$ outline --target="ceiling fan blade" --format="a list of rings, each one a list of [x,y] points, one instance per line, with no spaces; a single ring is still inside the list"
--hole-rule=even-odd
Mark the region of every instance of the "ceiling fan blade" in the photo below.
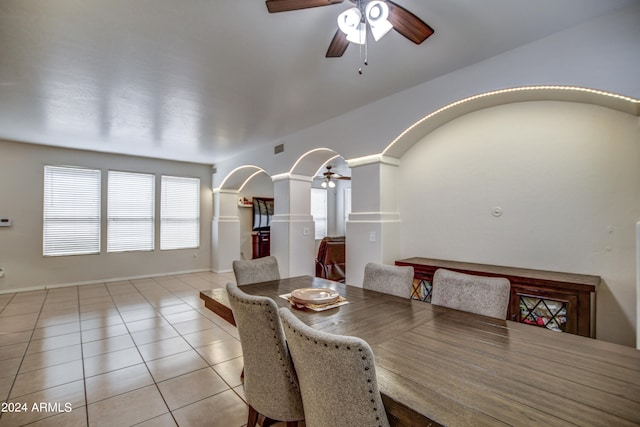
[[[340,57],[344,54],[349,44],[349,40],[348,42],[347,37],[339,28],[335,34],[330,44],[325,56],[328,58],[333,57]]]
[[[402,7],[389,0],[387,0],[389,7],[389,15],[388,19],[395,30],[408,39],[417,44],[421,43],[434,33],[433,29],[423,21],[415,15]]]
[[[270,13],[284,12],[289,11],[316,7],[325,6],[333,4],[342,3],[344,0],[266,0],[266,4],[267,8]]]
[[[338,176],[334,178],[337,178],[335,179],[346,180],[351,180],[351,177],[345,176]]]

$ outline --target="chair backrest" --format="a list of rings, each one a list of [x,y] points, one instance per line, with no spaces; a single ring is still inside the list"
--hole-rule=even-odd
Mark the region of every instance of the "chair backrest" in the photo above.
[[[431,303],[438,305],[487,316],[502,319],[506,319],[510,294],[510,283],[508,279],[504,278],[471,275],[438,268],[434,274],[433,281],[433,287]]]
[[[319,246],[318,252],[318,256],[316,260],[316,277],[319,277],[340,282],[344,282],[346,278],[345,272],[346,268],[345,257],[346,249],[345,236],[327,237],[323,238]]]
[[[393,266],[374,263],[368,263],[365,267],[363,284],[363,288],[407,298],[410,298],[414,274],[414,269],[410,266]]]
[[[236,280],[238,286],[275,280],[279,280],[280,276],[276,258],[272,256],[248,260],[237,260],[233,261],[233,269]]]
[[[301,420],[305,418],[296,373],[287,346],[276,303],[269,298],[250,295],[244,292],[234,284],[228,283],[227,290],[241,342],[244,364],[244,388],[247,401],[257,412],[275,420],[286,421]]]
[[[377,384],[374,356],[368,344],[360,338],[347,336],[335,335],[313,329],[302,322],[289,309],[281,308],[280,314],[291,354],[297,373],[303,400],[306,427],[347,426],[390,426]]]

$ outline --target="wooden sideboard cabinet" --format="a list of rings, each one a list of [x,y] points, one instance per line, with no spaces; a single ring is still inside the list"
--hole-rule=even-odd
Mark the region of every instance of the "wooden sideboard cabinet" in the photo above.
[[[602,278],[598,276],[479,264],[432,259],[415,257],[396,261],[396,265],[409,266],[414,267],[414,279],[412,298],[430,302],[433,274],[439,267],[468,274],[508,278],[511,284],[511,293],[507,319],[544,327],[554,330],[595,338],[595,292]]]

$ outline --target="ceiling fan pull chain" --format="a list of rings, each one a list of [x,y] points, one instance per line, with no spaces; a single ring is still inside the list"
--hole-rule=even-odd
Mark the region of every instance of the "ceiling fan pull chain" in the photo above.
[[[368,41],[367,33],[367,29],[368,29],[366,20],[366,16],[363,12],[364,12],[362,5],[362,1],[358,0],[357,5],[358,9],[362,12],[361,21],[364,27],[364,31],[360,33],[360,37],[361,37],[359,45],[360,60],[367,66],[367,39]],[[358,74],[361,75],[363,74],[363,68],[359,66],[358,70]],[[364,47],[364,62],[363,59],[363,45]],[[363,34],[364,36],[364,40],[362,40]]]
[[[364,24],[365,31],[364,32],[364,43],[360,43],[360,58],[363,64],[366,66],[368,65],[368,26],[366,22]],[[363,73],[363,68],[359,67],[358,72],[361,76]],[[364,47],[364,60],[362,60],[362,55],[363,45]]]

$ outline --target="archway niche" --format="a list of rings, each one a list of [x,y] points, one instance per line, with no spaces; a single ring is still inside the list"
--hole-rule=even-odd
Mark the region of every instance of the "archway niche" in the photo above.
[[[347,229],[348,240],[347,255],[349,262],[347,270],[347,281],[352,284],[361,284],[364,265],[370,261],[390,264],[400,257],[424,255],[416,253],[408,253],[408,249],[402,242],[402,236],[410,235],[400,214],[399,197],[404,197],[408,206],[415,211],[419,210],[414,201],[425,199],[419,190],[414,192],[402,187],[399,177],[400,166],[408,158],[404,156],[421,140],[448,123],[473,112],[502,105],[540,101],[557,101],[593,105],[635,116],[640,115],[640,100],[592,89],[566,86],[535,86],[512,88],[480,94],[454,102],[428,114],[405,130],[380,153],[346,160],[352,169],[352,183],[353,189],[352,212]],[[640,274],[636,280],[636,304],[640,307]],[[636,254],[636,269],[640,272],[640,254]],[[636,318],[635,323],[640,323],[640,310],[636,310]],[[438,200],[428,199],[432,206],[438,207]],[[636,329],[638,340],[640,346],[640,331]]]
[[[403,133],[383,153],[399,158],[399,191],[398,210],[401,216],[400,257],[420,256],[469,262],[598,275],[604,278],[596,293],[596,337],[604,340],[632,346],[638,342],[637,337],[640,258],[636,230],[640,208],[640,129],[637,125],[640,101],[618,95],[580,88],[546,87],[542,88],[518,88],[479,96],[450,105],[426,117]],[[499,208],[502,215],[492,215]]]
[[[248,165],[233,169],[222,181],[220,187],[214,189],[214,213],[212,221],[212,258],[211,263],[213,272],[232,272],[232,261],[242,258],[242,231],[242,226],[239,211],[241,205],[240,190],[256,176],[264,175],[268,176],[264,170],[256,166]]]

